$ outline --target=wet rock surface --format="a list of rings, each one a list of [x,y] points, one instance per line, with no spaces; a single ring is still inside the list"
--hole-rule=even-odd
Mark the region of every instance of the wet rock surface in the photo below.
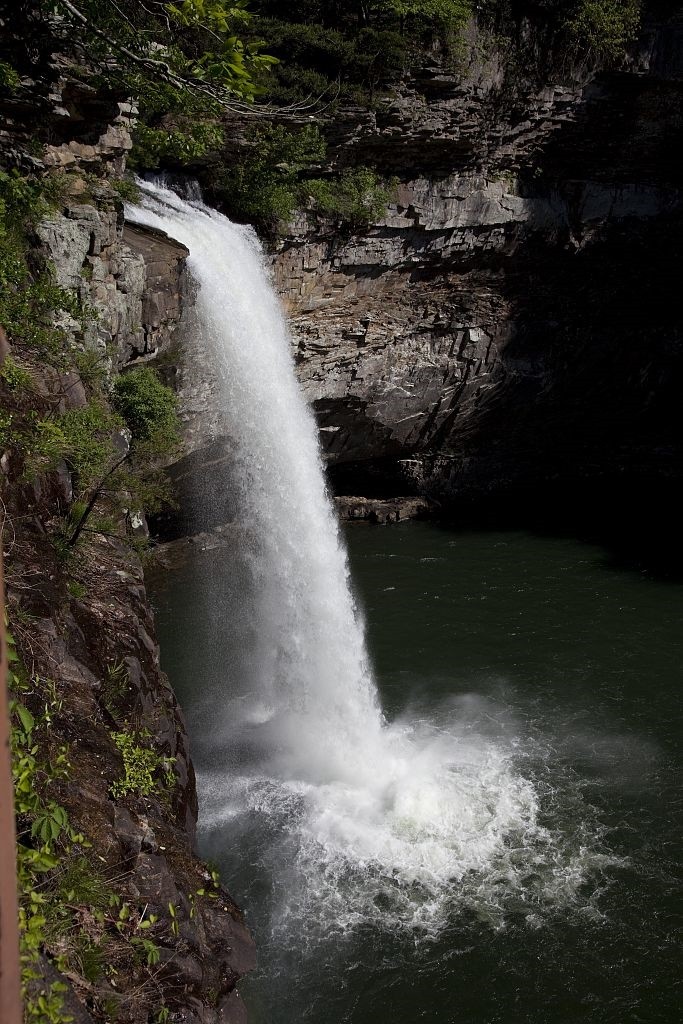
[[[69,976],[75,992],[86,1005],[93,994],[115,1006],[117,1021],[144,1022],[163,992],[164,1004],[188,1014],[177,1018],[204,1024],[226,1021],[219,1002],[233,991],[237,980],[255,966],[255,947],[241,914],[194,853],[197,798],[184,721],[168,681],[160,669],[153,621],[140,564],[123,541],[93,537],[79,555],[80,566],[72,570],[70,590],[40,531],[33,535],[24,529],[17,533],[8,581],[9,601],[21,596],[23,613],[32,617],[26,646],[32,651],[31,674],[53,680],[57,705],[51,721],[51,742],[67,748],[71,769],[58,794],[73,826],[88,838],[104,876],[130,906],[157,920],[145,934],[158,948],[160,959],[154,992],[138,990],[144,980],[134,962],[121,961],[115,948],[116,972],[108,993]],[[113,734],[133,726],[137,736],[147,736],[157,755],[173,764],[172,780],[148,795],[112,796],[112,788],[124,770]],[[15,512],[10,501],[6,514],[11,523]],[[77,1019],[90,1020],[84,1010]]]

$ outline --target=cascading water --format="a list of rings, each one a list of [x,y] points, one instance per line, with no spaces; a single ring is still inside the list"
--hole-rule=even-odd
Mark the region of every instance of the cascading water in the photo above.
[[[273,901],[271,928],[276,932],[299,927],[299,943],[364,924],[436,932],[464,895],[493,918],[501,905],[501,878],[507,895],[526,888],[533,863],[534,907],[568,886],[577,889],[583,872],[552,831],[540,826],[536,789],[513,767],[512,746],[500,733],[487,735],[451,710],[425,721],[414,715],[388,724],[383,718],[365,649],[362,622],[353,600],[345,551],[325,485],[314,420],[299,393],[286,326],[254,233],[197,203],[189,204],[161,186],[145,185],[141,206],[127,211],[131,220],[162,229],[190,248],[189,267],[198,284],[197,325],[215,363],[237,453],[229,486],[236,488],[241,519],[246,525],[243,556],[250,577],[243,596],[252,630],[249,655],[242,665],[242,679],[225,678],[222,692],[213,692],[205,729],[216,736],[212,767],[200,777],[205,832],[254,816],[264,822],[280,894]]]

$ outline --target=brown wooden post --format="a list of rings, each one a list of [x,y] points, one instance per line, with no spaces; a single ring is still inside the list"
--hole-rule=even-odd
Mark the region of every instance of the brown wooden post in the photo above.
[[[2,546],[0,542],[0,1020],[1,1024],[21,1024],[22,1015],[20,985],[15,826],[11,766],[10,733],[7,692],[7,653],[5,631],[5,613],[2,562]],[[4,330],[0,326],[0,365],[3,357],[6,341]]]

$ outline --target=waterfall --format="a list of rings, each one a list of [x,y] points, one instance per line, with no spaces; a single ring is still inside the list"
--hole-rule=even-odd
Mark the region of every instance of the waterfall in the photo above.
[[[297,765],[299,772],[329,771],[334,777],[348,769],[347,750],[361,742],[372,750],[382,725],[373,681],[367,662],[362,625],[350,591],[346,555],[326,487],[314,420],[298,389],[287,328],[254,232],[195,202],[190,205],[165,188],[146,184],[143,208],[132,215],[139,221],[161,228],[190,248],[189,266],[199,285],[196,310],[198,323],[217,365],[222,402],[229,411],[230,431],[236,444],[241,470],[229,483],[238,489],[239,513],[258,543],[251,556],[259,646],[255,671],[259,687],[254,696],[263,717],[277,715],[280,747],[285,731],[298,738],[303,730],[309,737],[304,759]]]
[[[546,860],[545,888],[562,885],[575,866],[557,862],[550,836],[539,824],[535,787],[515,769],[509,747],[498,738],[473,733],[461,708],[427,720],[413,714],[388,724],[383,717],[365,647],[362,618],[354,602],[345,551],[326,486],[314,419],[298,390],[288,330],[255,234],[196,202],[187,203],[165,188],[145,184],[141,205],[126,212],[133,221],[161,229],[189,247],[188,266],[198,285],[197,323],[220,383],[220,394],[237,452],[228,486],[235,487],[246,540],[242,555],[250,575],[244,598],[253,630],[239,680],[227,665],[204,722],[217,737],[211,765],[199,779],[204,832],[217,831],[238,821],[258,822],[276,864],[272,874],[280,888],[272,929],[306,919],[306,938],[369,921],[392,927],[438,929],[462,893],[476,894],[489,913],[500,897],[502,877],[508,890],[522,888],[531,861],[538,877]],[[237,759],[233,751],[241,745],[249,751]]]

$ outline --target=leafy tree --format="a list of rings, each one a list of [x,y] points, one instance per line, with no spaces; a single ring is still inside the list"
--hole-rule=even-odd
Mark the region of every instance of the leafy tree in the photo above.
[[[623,57],[627,46],[636,36],[640,21],[640,0],[580,0],[568,19],[566,25],[574,41],[597,57],[609,60],[614,60]]]
[[[279,222],[290,218],[298,202],[300,193],[300,173],[322,159],[325,153],[325,143],[316,126],[310,125],[299,131],[290,131],[283,126],[272,124],[252,130],[249,150],[241,161],[219,171],[213,183],[213,188],[225,196],[233,215],[244,220],[255,220],[268,231],[275,230]]]
[[[470,10],[469,4],[461,0],[301,0],[294,12],[288,0],[262,0],[260,8],[264,15],[279,17],[287,20],[314,23],[341,28],[346,24],[353,21],[366,24],[379,21],[389,21],[393,18],[404,18],[415,17],[444,22],[460,17],[463,8]]]
[[[261,53],[258,40],[245,42],[241,35],[252,19],[245,0],[178,0],[177,4],[156,0],[119,0],[115,4],[100,0],[38,0],[43,16],[49,20],[57,14],[68,28],[68,40],[71,46],[86,53],[89,63],[97,62],[104,77],[116,80],[117,75],[135,85],[140,79],[167,84],[183,93],[202,97],[225,107],[239,107],[239,101],[253,101],[256,93],[255,77],[274,62],[274,58]],[[116,58],[116,66],[112,68],[111,57]]]
[[[177,447],[179,440],[176,397],[173,391],[161,382],[155,371],[148,367],[139,367],[117,377],[112,386],[112,403],[130,431],[134,447],[139,451],[142,447],[151,448],[157,456],[168,454]]]
[[[372,6],[389,11],[400,19],[402,29],[411,22],[427,22],[439,27],[451,28],[460,26],[471,15],[471,7],[467,0],[380,0]]]
[[[356,167],[344,171],[335,179],[318,179],[307,182],[307,188],[313,203],[313,208],[354,228],[358,228],[378,219],[384,212],[387,206],[395,197],[396,181],[384,182],[368,167]]]

